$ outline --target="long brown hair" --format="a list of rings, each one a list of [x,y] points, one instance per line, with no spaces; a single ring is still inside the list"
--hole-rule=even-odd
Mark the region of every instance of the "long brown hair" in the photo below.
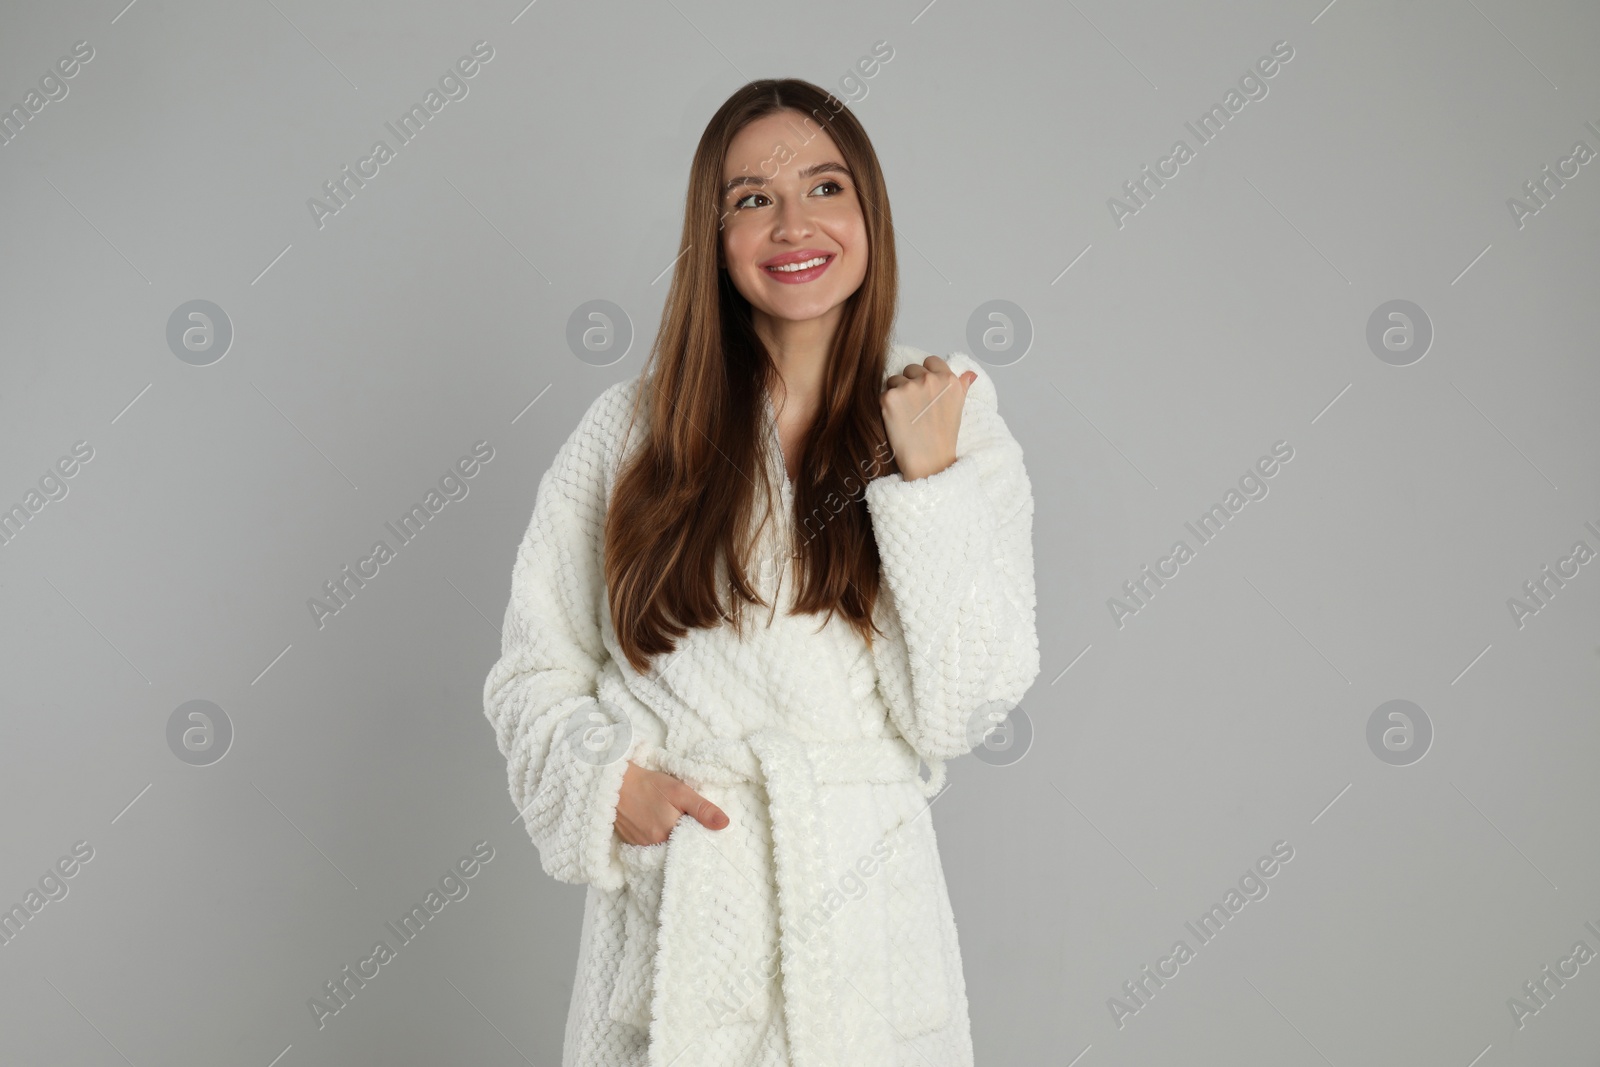
[[[776,364],[754,330],[751,306],[720,268],[722,171],[731,140],[750,121],[783,110],[799,111],[792,126],[802,144],[826,130],[852,173],[865,221],[869,264],[859,289],[847,299],[828,355],[817,416],[803,444],[794,491],[796,598],[791,614],[840,613],[871,644],[880,562],[865,500],[865,482],[884,473],[887,447],[880,403],[898,289],[893,230],[883,173],[867,134],[845,103],[811,83],[796,79],[762,79],[741,86],[714,114],[702,135],[691,163],[680,249],[659,329],[635,396],[634,416],[649,410],[647,436],[617,478],[605,525],[605,582],[614,631],[630,664],[642,674],[655,654],[672,651],[689,629],[731,623],[741,633],[744,604],[766,604],[746,576],[758,482],[770,505],[769,442],[758,439],[768,391],[781,380]],[[724,585],[732,606],[724,608]]]

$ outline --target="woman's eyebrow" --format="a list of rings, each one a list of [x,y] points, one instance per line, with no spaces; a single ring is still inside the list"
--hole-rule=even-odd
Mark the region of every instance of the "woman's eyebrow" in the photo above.
[[[798,171],[797,176],[803,180],[825,172],[837,172],[853,178],[847,166],[841,163],[829,161],[813,164]],[[754,186],[761,187],[768,184],[768,179],[763,176],[746,174],[737,176],[725,183],[722,188],[723,196],[743,186]]]

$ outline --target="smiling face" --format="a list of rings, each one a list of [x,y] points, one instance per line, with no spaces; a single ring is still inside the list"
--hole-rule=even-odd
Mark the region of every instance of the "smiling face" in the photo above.
[[[736,288],[751,303],[759,332],[771,336],[767,320],[807,321],[820,319],[836,327],[843,303],[861,286],[868,265],[868,246],[864,216],[854,180],[832,138],[805,114],[787,109],[752,121],[738,132],[729,147],[722,174],[721,233],[723,261]]]

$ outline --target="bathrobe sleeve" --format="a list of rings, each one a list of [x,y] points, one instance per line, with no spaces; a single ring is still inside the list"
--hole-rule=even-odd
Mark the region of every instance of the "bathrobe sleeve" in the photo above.
[[[881,689],[896,728],[942,782],[942,761],[974,750],[991,724],[1018,704],[1039,673],[1032,537],[1033,498],[1021,448],[999,416],[996,389],[989,372],[958,351],[945,360],[958,375],[970,369],[978,373],[964,401],[954,463],[939,473],[909,482],[896,472],[871,480],[865,492],[887,589],[889,625],[897,627],[903,640],[873,641]]]
[[[548,875],[560,881],[620,890],[624,879],[613,825],[627,756],[603,764],[584,743],[583,724],[623,722],[616,709],[601,707],[596,695],[597,677],[609,654],[602,639],[604,497],[612,443],[608,431],[623,396],[615,385],[592,404],[539,483],[532,517],[517,551],[503,627],[501,653],[484,683],[484,708],[508,767],[509,790]]]

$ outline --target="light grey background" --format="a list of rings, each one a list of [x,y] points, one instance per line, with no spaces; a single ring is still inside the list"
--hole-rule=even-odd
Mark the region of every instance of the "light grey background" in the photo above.
[[[10,1065],[558,1063],[585,890],[546,879],[515,815],[480,696],[538,479],[592,397],[639,370],[659,320],[694,142],[718,103],[748,78],[794,74],[833,88],[880,39],[895,51],[853,103],[888,170],[903,274],[898,339],[938,353],[965,348],[969,314],[992,298],[1023,307],[1036,335],[1027,357],[991,372],[1034,483],[1041,675],[1024,706],[1037,734],[1025,759],[1005,767],[962,758],[934,812],[962,942],[979,1064],[1543,1065],[1593,1063],[1600,1054],[1600,961],[1591,961],[1519,1028],[1506,1002],[1581,941],[1600,952],[1600,869],[1596,856],[1600,563],[1590,562],[1519,628],[1507,602],[1581,540],[1600,551],[1596,348],[1600,162],[1590,162],[1520,228],[1506,203],[1581,142],[1600,150],[1600,11],[1585,3],[1452,2],[884,4],[166,2],[7,4],[0,13],[0,105],[10,109],[81,39],[95,56],[0,154],[0,506],[10,509],[80,440],[95,454],[0,552],[5,743],[0,749],[0,904],[10,907],[81,839],[95,855],[0,953],[0,1062]],[[495,49],[468,87],[320,230],[306,205],[480,39]],[[483,839],[495,858],[320,1031],[306,1003]],[[1268,486],[1120,629],[1107,604],[1280,439],[1295,449]],[[483,439],[494,458],[344,609],[319,628],[306,604]],[[1281,40],[1295,53],[1211,143],[1120,228],[1107,205]],[[567,349],[568,315],[594,298],[623,306],[636,334],[627,356],[598,368]],[[1392,767],[1367,746],[1368,717],[1389,699],[1415,701],[1435,730],[1423,760]],[[196,768],[168,748],[173,710],[197,698],[222,707],[235,731],[225,759]],[[1421,306],[1435,334],[1422,360],[1394,367],[1367,346],[1368,317],[1395,298]],[[165,341],[169,315],[196,298],[224,309],[232,348],[209,367],[180,361]],[[1295,854],[1209,945],[1185,930],[1279,840]],[[1196,956],[1119,1028],[1107,1002],[1182,937]]]

